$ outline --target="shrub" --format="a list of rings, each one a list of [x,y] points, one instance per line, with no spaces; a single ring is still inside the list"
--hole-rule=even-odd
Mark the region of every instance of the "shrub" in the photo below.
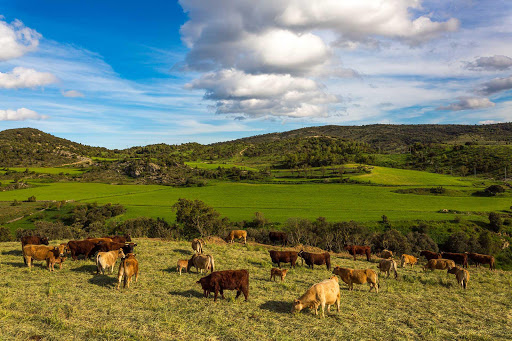
[[[430,190],[430,193],[435,194],[442,194],[446,193],[446,189],[444,187],[440,186],[436,187],[432,187]]]
[[[411,247],[411,251],[416,254],[423,250],[430,250],[435,252],[439,251],[437,243],[431,238],[428,234],[419,232],[411,232],[407,235],[407,239]]]
[[[449,252],[454,252],[461,253],[465,252],[470,249],[469,240],[469,238],[465,232],[459,231],[460,232],[456,232],[449,236],[449,237],[443,246],[443,250]]]
[[[34,196],[30,196],[27,200],[27,202],[36,202],[36,197]]]
[[[490,220],[489,226],[492,232],[499,232],[502,227],[503,223],[503,221],[501,217],[498,213],[494,212],[490,212],[488,218],[489,216],[489,222]]]
[[[403,253],[411,253],[411,246],[409,242],[405,236],[401,233],[394,229],[392,229],[383,233],[378,233],[373,236],[372,241],[375,250],[380,250],[387,249],[395,252],[400,254]]]
[[[15,198],[14,200],[11,204],[11,206],[20,206],[21,204],[22,203],[17,200]]]
[[[13,237],[9,229],[5,227],[1,226],[0,227],[0,242],[5,242],[12,241],[13,239]]]
[[[499,185],[491,185],[484,190],[484,192],[490,196],[494,196],[498,194],[503,193],[505,192],[505,188]]]

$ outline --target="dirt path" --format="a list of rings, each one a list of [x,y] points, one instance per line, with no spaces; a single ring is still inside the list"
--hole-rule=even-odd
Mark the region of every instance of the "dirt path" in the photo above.
[[[18,221],[26,217],[31,216],[34,214],[42,212],[46,210],[46,208],[44,208],[38,211],[34,212],[33,212],[28,215],[25,215],[11,220],[6,222],[6,224],[12,223],[13,222]]]

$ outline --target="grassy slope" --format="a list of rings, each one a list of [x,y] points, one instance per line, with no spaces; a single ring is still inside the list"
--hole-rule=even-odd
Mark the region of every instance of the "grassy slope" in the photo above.
[[[27,168],[19,167],[8,167],[9,170],[19,172],[23,172],[28,168],[29,172],[32,172],[46,174],[59,174],[61,173],[73,175],[83,173],[83,169],[76,168],[56,167],[25,167]]]
[[[234,167],[239,168],[246,170],[258,171],[257,170],[256,168],[248,167],[245,166],[232,163],[221,163],[199,162],[185,162],[185,164],[192,168],[209,169],[216,169],[220,167],[223,168],[230,168]]]
[[[267,252],[263,247],[235,245],[206,245],[206,252],[215,256],[217,269],[247,268],[250,273],[250,301],[234,300],[234,291],[225,291],[226,299],[214,303],[213,298],[204,299],[199,285],[195,283],[202,275],[194,273],[179,275],[174,271],[177,259],[190,257],[191,251],[189,242],[166,242],[157,240],[139,239],[136,252],[141,271],[139,281],[128,290],[114,291],[115,275],[93,275],[95,267],[91,261],[65,261],[63,269],[50,273],[37,264],[31,272],[24,265],[20,255],[18,243],[0,243],[0,327],[3,339],[26,339],[37,335],[46,339],[108,339],[125,340],[129,339],[232,340],[246,339],[253,340],[343,339],[436,340],[460,339],[477,340],[505,340],[512,336],[510,288],[512,281],[511,273],[471,268],[471,280],[466,292],[459,288],[453,275],[447,276],[445,271],[423,273],[418,266],[413,269],[399,269],[399,281],[380,278],[381,291],[377,294],[367,292],[368,286],[355,286],[354,292],[349,292],[345,284],[341,283],[342,311],[337,314],[335,309],[323,320],[306,311],[294,316],[289,313],[292,301],[304,293],[309,286],[331,276],[324,266],[313,271],[300,266],[290,271],[284,283],[268,281],[271,262]],[[376,268],[376,264],[333,256],[332,264],[360,268]]]

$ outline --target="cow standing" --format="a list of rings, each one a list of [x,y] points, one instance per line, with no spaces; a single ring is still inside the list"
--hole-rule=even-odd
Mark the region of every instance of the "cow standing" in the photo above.
[[[275,242],[280,243],[284,246],[287,244],[288,238],[286,233],[284,232],[276,232],[272,231],[270,232],[269,233],[269,239],[273,245]]]
[[[491,270],[495,269],[495,260],[494,256],[475,253],[468,253],[468,256],[470,260],[476,264],[476,268],[480,264],[489,264]]]
[[[221,294],[222,299],[224,299],[224,290],[237,290],[236,298],[238,298],[242,292],[247,302],[249,295],[249,271],[244,269],[242,270],[229,270],[213,272],[207,276],[202,278],[195,283],[201,284],[204,293],[204,297],[209,297],[210,292],[214,291],[214,301],[216,301],[219,293]]]
[[[356,260],[356,256],[357,254],[366,255],[367,261],[370,261],[371,255],[371,250],[370,246],[349,245],[348,245],[344,246],[344,249],[348,251],[350,255],[352,255],[354,259],[354,261]]]
[[[122,280],[124,280],[124,288],[129,288],[131,279],[135,274],[135,282],[137,282],[139,273],[139,267],[137,259],[135,258],[135,254],[131,253],[126,255],[126,257],[122,259],[118,272],[118,284],[116,289],[119,290],[120,286]]]
[[[281,267],[280,264],[281,262],[286,263],[290,263],[292,268],[295,267],[298,256],[298,252],[294,251],[284,251],[270,250],[269,252],[272,262],[273,263],[277,263],[279,268]]]
[[[326,264],[327,270],[331,269],[330,255],[328,252],[320,253],[311,253],[301,250],[298,254],[298,256],[302,258],[306,263],[309,266],[313,269],[315,264],[316,265],[321,265]]]
[[[246,243],[247,235],[247,231],[243,230],[231,230],[226,240],[229,243],[234,243],[234,239],[242,239],[243,237],[244,243],[245,245]]]

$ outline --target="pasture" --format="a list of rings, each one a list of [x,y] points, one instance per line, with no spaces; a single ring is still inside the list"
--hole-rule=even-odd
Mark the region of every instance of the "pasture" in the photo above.
[[[134,283],[130,289],[115,290],[117,267],[114,275],[95,275],[95,266],[91,260],[71,261],[68,257],[62,269],[51,273],[37,262],[31,272],[23,263],[19,242],[0,243],[0,329],[4,340],[38,339],[43,340],[80,340],[89,339],[118,340],[271,340],[338,339],[366,340],[370,339],[405,340],[508,340],[512,334],[512,302],[510,295],[512,276],[509,272],[470,268],[471,278],[466,292],[458,286],[453,275],[447,276],[446,271],[424,272],[419,267],[399,269],[399,280],[379,278],[381,291],[369,293],[367,285],[356,285],[351,293],[341,281],[341,313],[333,309],[324,320],[306,310],[296,315],[290,314],[292,300],[300,296],[313,284],[330,277],[332,273],[321,266],[313,270],[300,266],[290,270],[284,283],[269,281],[271,265],[267,247],[253,244],[206,244],[205,253],[214,255],[217,270],[249,269],[250,287],[249,301],[235,300],[233,291],[225,291],[226,300],[213,301],[213,295],[208,299],[202,297],[201,285],[194,283],[203,276],[194,272],[180,275],[176,272],[176,260],[191,257],[192,251],[189,242],[174,242],[138,238],[136,252],[141,271],[138,283]],[[349,259],[347,254],[332,255],[332,265],[376,269],[377,263]]]
[[[29,167],[25,168],[21,167],[6,167],[8,168],[3,168],[0,172],[5,173],[5,169],[16,172],[21,173],[25,172],[28,169],[29,172],[41,173],[42,174],[62,174],[60,173],[72,175],[82,174],[86,169],[75,168],[61,167]]]

